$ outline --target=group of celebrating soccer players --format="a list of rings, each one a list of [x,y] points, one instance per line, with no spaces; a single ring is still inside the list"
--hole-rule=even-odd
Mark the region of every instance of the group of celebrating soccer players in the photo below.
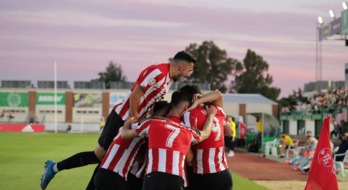
[[[152,65],[143,70],[125,98],[121,103],[114,106],[107,120],[94,151],[81,152],[57,163],[49,159],[45,164],[45,170],[41,180],[41,188],[45,189],[57,172],[90,164],[98,164],[86,189],[109,190],[167,190],[182,190],[186,189],[199,190],[205,189],[214,190],[231,190],[233,185],[231,174],[228,169],[224,148],[224,136],[231,136],[233,131],[226,120],[226,116],[222,109],[223,105],[222,95],[218,90],[203,95],[197,87],[192,85],[187,85],[172,93],[171,103],[161,100],[168,91],[172,83],[191,74],[196,60],[190,53],[180,50],[169,63]]]

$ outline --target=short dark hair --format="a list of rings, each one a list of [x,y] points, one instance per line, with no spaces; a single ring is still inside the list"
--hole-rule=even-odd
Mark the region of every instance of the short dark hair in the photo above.
[[[190,53],[186,51],[181,51],[177,53],[176,53],[174,57],[173,56],[173,60],[179,61],[177,60],[191,62],[195,64],[197,61],[197,59]]]
[[[168,101],[160,101],[156,102],[153,108],[153,113],[154,113],[166,106],[169,105]]]
[[[193,99],[193,95],[196,94],[202,94],[202,93],[199,88],[198,86],[190,84],[188,84],[184,86],[179,89],[179,91],[183,91],[183,92],[187,93],[187,94],[190,98],[191,101]]]
[[[190,102],[190,100],[189,96],[186,92],[180,91],[176,91],[174,92],[173,93],[171,98],[171,102],[170,103],[172,107],[174,107],[178,106],[181,102],[185,101]]]

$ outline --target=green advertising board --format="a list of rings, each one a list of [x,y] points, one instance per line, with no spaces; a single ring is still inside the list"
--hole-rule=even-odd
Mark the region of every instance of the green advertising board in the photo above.
[[[28,105],[28,93],[26,92],[0,92],[0,106],[5,107],[27,107]]]
[[[56,100],[57,104],[58,105],[65,105],[66,101],[66,97],[65,93],[57,93],[57,95],[55,98],[54,93],[47,92],[49,93],[36,93],[36,105],[54,105]]]
[[[341,35],[347,35],[348,33],[348,10],[344,10],[341,15]]]

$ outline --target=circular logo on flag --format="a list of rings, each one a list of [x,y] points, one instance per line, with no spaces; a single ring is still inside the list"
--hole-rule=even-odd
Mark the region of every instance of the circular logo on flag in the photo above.
[[[331,162],[329,161],[333,159],[332,158],[331,152],[329,148],[324,148],[320,150],[318,156],[318,161],[320,165],[322,165],[326,167],[332,167],[332,160]]]

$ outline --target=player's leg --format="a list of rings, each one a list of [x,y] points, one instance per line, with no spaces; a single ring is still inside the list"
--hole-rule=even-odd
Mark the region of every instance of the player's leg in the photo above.
[[[122,190],[126,189],[126,182],[121,176],[116,173],[112,171],[101,168],[96,172],[96,174],[94,179],[95,189],[98,190]]]
[[[114,126],[118,124],[121,126],[123,125],[123,121],[113,109],[108,117],[105,127],[98,141],[98,144],[94,151],[81,152],[70,157],[64,160],[57,163],[50,160],[46,161],[45,165],[45,169],[43,174],[41,178],[41,182],[40,184],[42,189],[46,189],[46,188],[49,183],[58,172],[63,170],[86,166],[86,165],[99,163],[105,155],[106,151],[108,147],[111,143],[113,138],[115,137],[119,127]]]
[[[154,173],[147,174],[144,178],[144,180],[142,190],[161,190],[165,189],[170,190],[184,190],[184,182],[182,178],[182,177],[165,173],[159,172],[152,172]]]
[[[228,169],[217,173],[209,174],[203,174],[205,175],[199,174],[193,174],[192,178],[192,182],[190,185],[190,189],[193,190],[211,189],[220,190],[231,190],[233,185],[232,178],[230,173]]]
[[[137,177],[133,174],[132,173],[128,173],[127,180],[127,189],[130,190],[140,190],[142,189],[143,179]]]
[[[180,176],[167,174],[167,178],[168,178],[167,180],[169,183],[167,187],[167,190],[185,190],[184,181],[185,180],[181,177]]]
[[[217,184],[219,184],[217,190],[232,190],[233,188],[233,181],[232,176],[229,170],[228,169],[221,172],[217,173],[217,175],[216,175],[214,180],[218,182]]]
[[[88,184],[87,185],[86,190],[95,190],[94,178],[100,167],[100,163],[99,163],[94,170],[90,180]]]
[[[119,128],[123,126],[124,122],[117,113],[116,113],[113,109],[107,119],[106,123],[102,132],[98,140],[98,144],[95,149],[94,152],[97,157],[102,161],[106,153],[106,152],[113,141],[118,132]],[[99,167],[99,164],[94,171],[86,189],[90,190],[94,189],[94,177]]]

